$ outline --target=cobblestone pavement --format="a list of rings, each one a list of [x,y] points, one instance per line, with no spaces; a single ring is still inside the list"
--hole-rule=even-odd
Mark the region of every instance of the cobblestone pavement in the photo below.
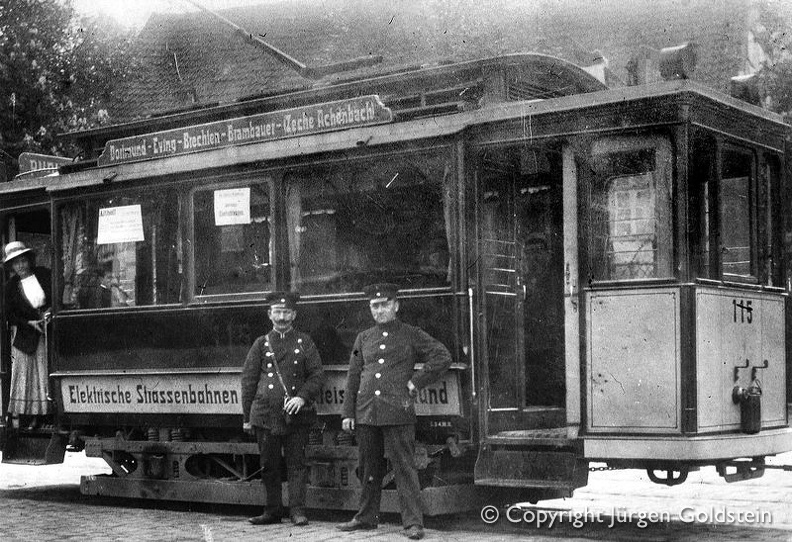
[[[484,522],[478,513],[427,519],[427,539],[456,541],[515,540],[551,541],[570,540],[727,541],[731,540],[792,541],[792,472],[768,471],[762,479],[726,485],[711,468],[691,475],[687,483],[673,488],[651,484],[643,471],[592,471],[588,487],[578,490],[573,498],[541,502],[540,506],[508,511],[499,508],[500,518],[491,525]],[[351,518],[349,513],[310,511],[311,525],[299,528],[286,524],[256,527],[247,523],[246,518],[259,512],[248,507],[199,505],[83,496],[78,492],[80,475],[110,472],[102,461],[69,453],[64,464],[42,467],[0,465],[0,540],[5,541],[217,541],[310,541],[401,540],[398,517],[389,517],[375,532],[341,533],[333,525]],[[775,459],[775,463],[792,464],[792,453]]]

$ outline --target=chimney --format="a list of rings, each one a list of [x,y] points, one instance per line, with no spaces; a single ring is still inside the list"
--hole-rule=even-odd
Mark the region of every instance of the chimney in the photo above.
[[[760,97],[758,76],[754,74],[743,75],[735,76],[730,79],[729,92],[731,96],[738,99],[754,105],[760,105],[761,99]]]
[[[631,57],[626,66],[628,74],[627,81],[628,86],[642,85],[659,81],[660,79],[657,67],[658,63],[659,51],[647,46],[640,46],[638,52]]]
[[[688,79],[693,75],[697,59],[697,44],[688,42],[678,46],[664,48],[660,50],[659,57],[659,69],[661,77],[665,80]]]

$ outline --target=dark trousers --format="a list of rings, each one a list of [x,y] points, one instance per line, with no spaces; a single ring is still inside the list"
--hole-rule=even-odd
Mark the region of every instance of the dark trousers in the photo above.
[[[403,526],[407,528],[413,525],[423,526],[422,508],[418,475],[414,460],[415,438],[415,426],[411,424],[387,426],[356,425],[356,433],[359,450],[359,468],[361,475],[362,490],[360,499],[359,510],[355,518],[364,523],[375,525],[379,524],[379,518],[382,484],[386,469],[385,455],[390,459],[394,473]]]
[[[266,510],[277,515],[283,515],[281,476],[281,461],[284,454],[286,459],[290,513],[300,512],[304,513],[306,496],[307,476],[305,449],[308,443],[310,427],[306,426],[296,426],[287,434],[273,434],[267,429],[256,427],[255,430],[260,454],[261,476],[266,492]]]

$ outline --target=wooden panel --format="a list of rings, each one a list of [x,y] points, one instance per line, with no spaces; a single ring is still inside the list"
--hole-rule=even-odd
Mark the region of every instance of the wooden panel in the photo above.
[[[786,381],[784,339],[784,300],[779,296],[734,289],[699,287],[696,294],[697,334],[696,348],[697,366],[697,380],[698,428],[700,432],[735,430],[740,429],[740,406],[732,401],[732,391],[735,385],[745,388],[751,385],[754,368],[762,388],[762,422],[765,427],[783,424],[786,418],[785,391],[784,386]],[[762,368],[764,359],[768,360],[768,368]]]
[[[787,381],[785,349],[785,299],[779,296],[774,297],[763,300],[762,307],[763,323],[761,344],[762,360],[768,360],[768,369],[757,371],[757,376],[763,384],[762,411],[762,427],[785,425],[787,420],[787,410],[785,385]]]
[[[644,289],[589,293],[587,300],[588,343],[587,370],[588,432],[671,433],[680,431],[680,399],[679,288],[669,289]]]

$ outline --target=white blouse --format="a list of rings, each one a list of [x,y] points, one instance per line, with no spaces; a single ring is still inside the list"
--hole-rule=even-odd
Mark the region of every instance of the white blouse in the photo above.
[[[21,280],[22,289],[25,296],[32,306],[37,309],[43,306],[46,301],[46,296],[40,284],[35,275],[31,274],[31,275]]]

